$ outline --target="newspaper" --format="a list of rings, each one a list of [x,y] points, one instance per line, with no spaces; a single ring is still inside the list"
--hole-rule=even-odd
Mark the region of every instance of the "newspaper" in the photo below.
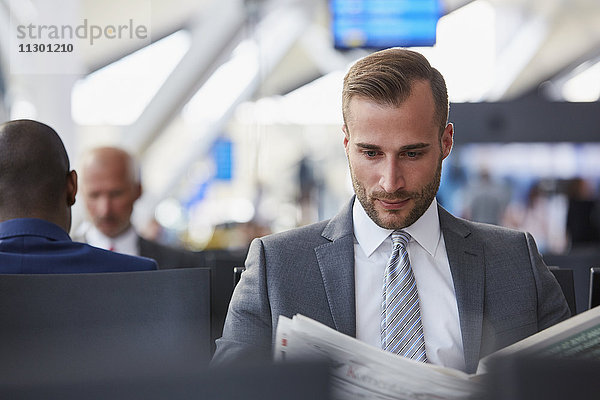
[[[412,360],[393,354],[350,337],[302,315],[297,315],[290,319],[280,315],[278,324],[274,357],[276,361],[313,359],[325,359],[331,364],[332,398],[338,400],[361,399],[430,400],[447,400],[476,398],[482,394],[485,388],[480,378],[485,372],[491,358],[516,354],[527,354],[570,357],[589,357],[600,358],[600,306],[580,314],[495,353],[481,360],[477,374],[467,374],[458,370]]]
[[[477,370],[477,374],[482,374],[487,372],[491,360],[498,357],[504,357],[512,355],[588,359],[600,360],[600,307],[595,307],[520,341],[495,352],[481,360]]]
[[[280,315],[276,336],[275,359],[280,361],[322,358],[328,360],[331,364],[333,399],[465,399],[480,388],[480,384],[469,379],[470,375],[458,370],[419,362],[382,350],[336,331],[322,324],[301,315],[297,315],[290,319]]]

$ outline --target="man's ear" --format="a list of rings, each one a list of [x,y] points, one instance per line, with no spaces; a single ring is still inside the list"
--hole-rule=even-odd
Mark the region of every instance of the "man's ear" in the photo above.
[[[448,123],[442,134],[441,138],[442,158],[445,159],[450,153],[453,146],[453,139],[454,131],[452,123]]]
[[[343,144],[346,151],[347,153],[348,149],[349,135],[346,125],[347,124],[343,124],[342,126],[342,130],[344,134]]]
[[[78,187],[77,184],[77,174],[75,170],[71,170],[67,175],[67,189],[66,194],[67,204],[69,207],[74,205],[76,200],[76,195]]]

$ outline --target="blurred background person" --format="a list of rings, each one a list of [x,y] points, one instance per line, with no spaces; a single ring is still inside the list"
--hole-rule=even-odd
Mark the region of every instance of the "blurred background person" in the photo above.
[[[563,208],[562,202],[554,202],[556,196],[560,199],[561,196],[554,194],[551,190],[546,190],[543,181],[539,180],[532,183],[527,191],[523,201],[516,200],[509,204],[503,219],[503,225],[509,227],[522,230],[531,233],[536,240],[541,253],[560,253],[564,251],[566,243],[564,220],[556,218],[559,209]],[[560,203],[561,207],[556,206]]]
[[[199,266],[199,260],[194,252],[168,246],[146,239],[139,235],[131,222],[131,216],[136,200],[142,195],[142,188],[139,170],[133,157],[124,150],[114,147],[98,147],[87,152],[84,156],[82,162],[82,193],[89,219],[77,232],[75,237],[92,245],[116,252],[147,257],[151,258],[157,261],[161,269]]]
[[[585,248],[591,248],[600,244],[600,205],[592,187],[587,181],[579,177],[570,180],[567,187],[568,203],[567,220],[566,225],[569,244],[571,250],[575,250]]]
[[[468,184],[465,190],[465,208],[463,212],[463,217],[473,221],[487,223],[496,225],[500,225],[507,206],[510,199],[510,189],[504,185],[493,180],[488,170],[483,168],[476,180],[472,184]]]

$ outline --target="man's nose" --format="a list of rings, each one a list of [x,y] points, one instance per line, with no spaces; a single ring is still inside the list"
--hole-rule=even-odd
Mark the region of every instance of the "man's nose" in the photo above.
[[[104,217],[110,214],[111,207],[111,203],[110,199],[106,196],[102,197],[100,197],[97,202],[97,211],[99,215],[100,216]]]
[[[398,160],[394,159],[390,159],[385,162],[380,173],[380,178],[379,183],[381,187],[385,192],[389,193],[393,193],[400,189],[404,188],[405,184],[404,175],[400,164]]]

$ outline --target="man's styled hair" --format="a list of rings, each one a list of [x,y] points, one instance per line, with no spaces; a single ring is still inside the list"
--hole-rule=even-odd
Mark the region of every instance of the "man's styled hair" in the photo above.
[[[410,96],[412,86],[415,81],[429,81],[435,105],[435,119],[440,128],[440,135],[447,123],[449,107],[447,88],[444,78],[438,70],[432,67],[426,58],[419,53],[410,50],[399,48],[391,48],[373,53],[357,61],[350,69],[344,79],[342,95],[342,108],[344,123],[347,127],[350,100],[356,96],[365,98],[380,104],[397,107]]]

